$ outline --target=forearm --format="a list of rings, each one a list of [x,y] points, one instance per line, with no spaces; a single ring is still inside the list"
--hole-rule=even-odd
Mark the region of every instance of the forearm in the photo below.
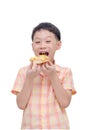
[[[62,108],[63,107],[64,108],[68,106],[71,100],[71,91],[68,91],[63,88],[61,83],[58,77],[57,76],[53,76],[53,78],[51,80],[52,86],[54,90],[54,92],[58,101]]]
[[[19,108],[24,110],[26,106],[29,101],[29,100],[31,93],[33,84],[32,81],[27,78],[26,78],[23,89],[21,91],[17,96],[17,104]]]

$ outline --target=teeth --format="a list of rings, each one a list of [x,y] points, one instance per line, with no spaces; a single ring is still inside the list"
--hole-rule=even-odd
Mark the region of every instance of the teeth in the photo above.
[[[47,55],[48,57],[49,53],[47,52],[41,52],[38,54],[43,55]]]
[[[42,52],[40,52],[39,55],[42,55]]]

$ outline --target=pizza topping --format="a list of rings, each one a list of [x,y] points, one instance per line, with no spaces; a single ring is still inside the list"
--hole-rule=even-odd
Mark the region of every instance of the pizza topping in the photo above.
[[[32,62],[39,64],[49,61],[49,57],[48,56],[44,54],[39,54],[41,55],[33,57],[29,60]]]

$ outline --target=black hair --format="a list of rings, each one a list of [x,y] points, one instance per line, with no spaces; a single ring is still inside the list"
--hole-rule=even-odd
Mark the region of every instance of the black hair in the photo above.
[[[61,40],[61,35],[60,31],[56,26],[51,23],[45,22],[39,24],[33,29],[31,37],[33,42],[33,39],[36,32],[42,29],[47,30],[51,32],[55,35],[58,40]]]

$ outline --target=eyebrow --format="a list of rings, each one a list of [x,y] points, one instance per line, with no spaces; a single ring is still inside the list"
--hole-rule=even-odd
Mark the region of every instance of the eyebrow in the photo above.
[[[42,38],[39,37],[37,37],[32,40],[40,40]],[[52,38],[52,36],[49,36],[45,37],[45,39],[50,38]]]

